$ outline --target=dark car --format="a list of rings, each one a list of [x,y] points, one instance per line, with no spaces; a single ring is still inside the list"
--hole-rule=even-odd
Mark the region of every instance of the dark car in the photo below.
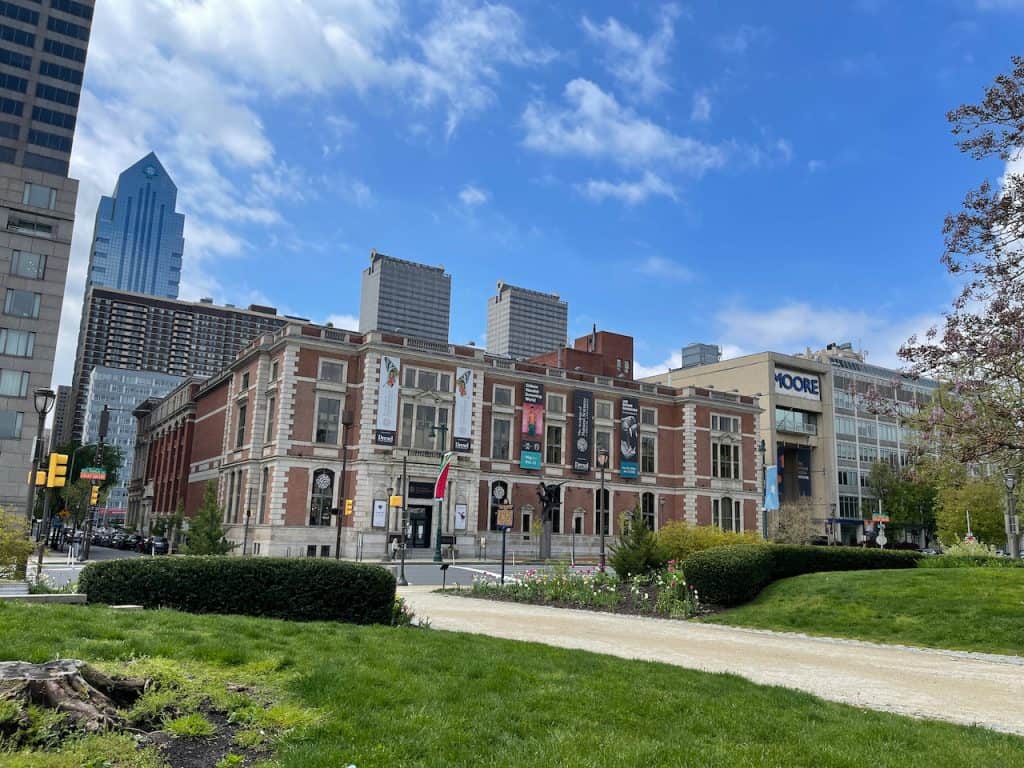
[[[136,534],[127,533],[119,537],[117,543],[117,548],[124,550],[135,550],[138,543],[141,537]]]
[[[159,536],[154,536],[149,539],[145,551],[147,554],[158,555],[165,555],[169,553],[169,542],[167,538]]]

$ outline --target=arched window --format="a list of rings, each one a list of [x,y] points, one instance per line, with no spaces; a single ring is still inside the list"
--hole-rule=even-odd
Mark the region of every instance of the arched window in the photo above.
[[[334,472],[328,469],[319,469],[313,472],[313,479],[311,499],[309,525],[314,526],[329,526],[331,522],[331,514],[334,486]]]
[[[597,489],[595,492],[595,522],[594,529],[595,535],[600,535],[603,527],[604,535],[610,535],[610,515],[609,504],[610,496],[608,488],[604,489]]]
[[[656,530],[655,499],[654,493],[650,492],[644,492],[641,497],[641,513],[642,519],[646,527],[652,531]]]

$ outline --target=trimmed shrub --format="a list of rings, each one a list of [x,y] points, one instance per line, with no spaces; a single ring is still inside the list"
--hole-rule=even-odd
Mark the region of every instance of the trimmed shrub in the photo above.
[[[611,546],[611,556],[608,561],[621,581],[627,581],[635,576],[648,576],[665,568],[668,560],[655,534],[646,526],[641,515],[634,513],[629,517],[629,523],[624,532],[619,543]]]
[[[829,547],[786,545],[765,545],[761,546],[730,546],[713,548],[695,554],[684,562],[683,569],[688,583],[696,589],[702,602],[725,606],[741,604],[753,598],[766,586],[773,581],[807,573],[836,571],[914,568],[920,557],[917,553],[843,547]]]
[[[330,620],[364,624],[391,624],[396,584],[393,574],[381,567],[321,559],[251,558],[205,556],[122,559],[89,564],[82,572],[78,586],[90,603],[138,604],[148,608],[169,608],[194,613],[239,614],[299,621]]]
[[[1024,560],[1015,560],[1005,557],[946,555],[923,557],[918,563],[918,567],[923,568],[941,569],[950,568],[1009,568],[1024,567]]]
[[[761,537],[752,532],[744,533],[726,532],[714,526],[704,525],[691,525],[682,520],[665,524],[657,533],[658,543],[667,559],[682,562],[695,553],[714,547],[730,545],[761,545],[766,543]]]

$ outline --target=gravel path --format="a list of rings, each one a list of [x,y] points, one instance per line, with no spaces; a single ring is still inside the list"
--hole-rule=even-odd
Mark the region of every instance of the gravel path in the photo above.
[[[1024,657],[931,650],[714,625],[578,611],[445,595],[432,592],[435,587],[411,587],[399,589],[418,616],[428,618],[433,628],[479,634],[671,664],[700,671],[732,673],[757,683],[799,689],[828,700],[917,717],[950,721],[1024,735]]]

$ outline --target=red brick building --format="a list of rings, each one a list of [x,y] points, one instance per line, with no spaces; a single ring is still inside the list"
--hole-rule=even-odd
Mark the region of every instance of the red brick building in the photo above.
[[[553,554],[597,552],[601,508],[607,509],[607,532],[617,534],[624,516],[636,510],[655,528],[679,519],[737,530],[759,531],[760,464],[755,445],[756,398],[695,387],[677,388],[632,381],[632,338],[601,332],[577,340],[578,347],[526,362],[487,355],[483,350],[375,332],[365,334],[295,323],[256,339],[229,368],[200,385],[194,393],[194,434],[190,451],[186,511],[195,513],[205,484],[215,480],[231,538],[256,555],[333,556],[336,536],[332,511],[353,500],[353,515],[342,515],[342,555],[380,558],[400,528],[400,509],[389,507],[388,497],[405,495],[410,553],[433,551],[439,524],[444,545],[454,543],[462,555],[477,553],[482,537],[493,554],[498,545],[497,512],[511,503],[513,518],[509,547],[525,556],[536,555],[540,517],[538,483],[561,484],[561,509],[554,523]],[[438,463],[444,450],[455,451],[444,501],[433,499]],[[597,458],[603,450],[609,456],[604,475],[607,503],[603,504]],[[347,472],[342,476],[342,438],[347,420]]]

